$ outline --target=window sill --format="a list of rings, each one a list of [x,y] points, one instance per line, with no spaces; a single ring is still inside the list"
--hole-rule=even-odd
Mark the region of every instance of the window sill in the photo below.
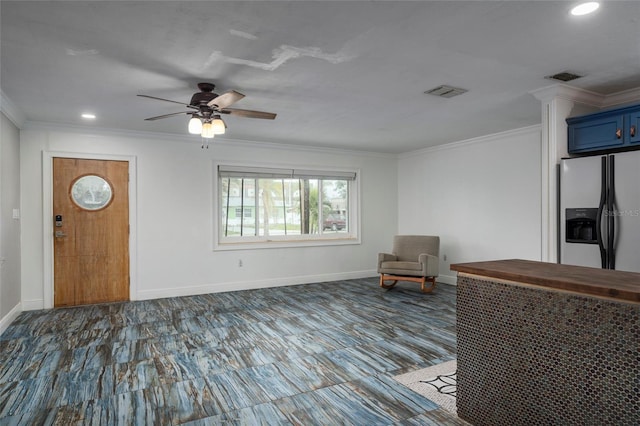
[[[221,242],[214,243],[213,251],[251,250],[254,249],[291,248],[308,247],[340,246],[341,245],[357,245],[362,243],[359,237],[344,237],[342,238],[332,238],[294,241],[290,240],[273,240],[249,242],[245,241],[239,242]]]

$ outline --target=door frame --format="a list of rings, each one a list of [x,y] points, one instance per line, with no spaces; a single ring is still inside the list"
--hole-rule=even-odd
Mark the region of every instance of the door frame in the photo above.
[[[136,191],[137,185],[137,157],[125,155],[97,154],[57,151],[42,151],[42,161],[43,223],[43,268],[44,272],[43,289],[43,309],[50,309],[54,307],[54,273],[53,202],[53,158],[57,157],[94,160],[104,160],[127,161],[129,165],[129,225],[130,229],[129,236],[129,273],[130,277],[129,300],[137,300],[137,279],[138,275],[137,252],[137,195]]]

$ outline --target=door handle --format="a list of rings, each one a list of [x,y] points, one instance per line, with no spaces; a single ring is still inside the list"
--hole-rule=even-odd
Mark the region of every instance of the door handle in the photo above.
[[[607,269],[607,248],[604,241],[602,231],[602,223],[603,215],[607,200],[607,173],[606,175],[607,157],[602,156],[601,159],[601,191],[596,222],[596,231],[597,243],[600,251],[601,261],[601,269]],[[608,211],[607,214],[611,214]]]
[[[67,234],[62,231],[55,231],[54,235],[55,235],[56,238],[63,238],[67,236]]]
[[[615,134],[617,138],[617,139],[621,139],[622,135],[622,131],[621,129],[617,129],[615,133]]]
[[[636,127],[635,125],[630,127],[630,135],[631,137],[635,137],[636,131]]]

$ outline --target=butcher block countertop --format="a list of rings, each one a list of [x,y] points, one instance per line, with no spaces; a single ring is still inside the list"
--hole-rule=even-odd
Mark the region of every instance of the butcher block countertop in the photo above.
[[[617,271],[541,262],[513,259],[492,261],[454,264],[449,268],[457,272],[504,280],[590,295],[611,298],[621,301],[640,303],[640,273]]]

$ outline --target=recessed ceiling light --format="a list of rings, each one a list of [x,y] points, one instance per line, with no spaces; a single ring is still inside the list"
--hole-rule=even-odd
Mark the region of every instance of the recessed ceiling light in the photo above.
[[[600,6],[599,2],[592,1],[594,2],[588,2],[582,3],[572,8],[570,13],[575,16],[580,16],[589,14],[595,12]]]
[[[91,113],[85,113],[81,114],[81,117],[85,119],[95,119],[96,117],[96,115]]]

